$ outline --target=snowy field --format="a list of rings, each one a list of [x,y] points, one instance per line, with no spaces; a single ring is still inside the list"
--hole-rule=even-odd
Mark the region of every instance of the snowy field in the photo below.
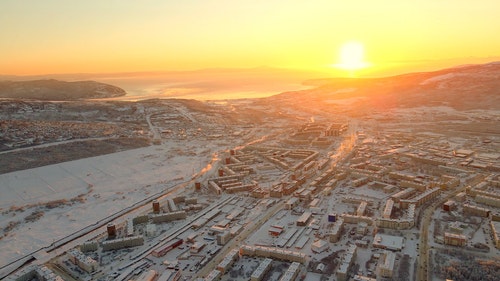
[[[0,267],[17,258],[50,244],[54,241],[92,224],[153,194],[189,180],[202,170],[206,170],[207,165],[216,157],[218,151],[225,148],[218,147],[214,144],[198,144],[193,146],[179,142],[143,148],[52,165],[0,175],[0,229],[5,229],[8,224],[16,225],[0,239]],[[69,200],[78,196],[84,200],[60,205],[49,209],[45,203],[60,199]],[[24,219],[34,212],[40,212],[44,215],[33,222],[29,222]]]

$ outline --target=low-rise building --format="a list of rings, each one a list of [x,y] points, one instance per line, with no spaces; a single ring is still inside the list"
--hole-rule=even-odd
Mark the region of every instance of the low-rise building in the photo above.
[[[490,222],[491,232],[492,230],[493,239],[495,243],[495,247],[498,249],[500,249],[500,221],[496,221],[492,220]]]
[[[385,228],[402,230],[403,229],[408,229],[412,228],[415,224],[415,222],[413,218],[393,219],[388,219],[380,218],[376,220],[376,224],[378,227]]]
[[[155,214],[151,216],[151,219],[153,223],[162,223],[171,221],[184,219],[187,217],[187,213],[184,211],[177,211],[175,212],[165,213],[159,214]]]
[[[465,246],[467,242],[467,238],[465,235],[446,232],[444,234],[444,242],[446,245],[461,246]]]
[[[317,240],[311,244],[311,250],[315,253],[320,253],[329,249],[329,245],[327,241],[321,240]]]
[[[490,210],[488,209],[477,206],[475,206],[468,204],[464,204],[463,206],[463,210],[465,214],[466,214],[483,217],[488,217],[490,213]]]
[[[153,281],[158,274],[155,270],[147,270],[142,273],[137,277],[136,281]]]
[[[394,267],[396,258],[396,254],[394,252],[386,251],[381,257],[378,262],[377,270],[377,275],[384,278],[392,278],[394,271]]]
[[[306,254],[299,252],[291,251],[273,247],[259,246],[254,246],[244,245],[240,247],[240,255],[255,256],[272,258],[282,260],[293,262],[297,262],[304,263],[306,260]]]
[[[216,269],[213,269],[204,279],[204,281],[215,281],[220,280],[221,275],[222,277],[222,272]]]
[[[306,211],[297,219],[296,224],[298,226],[306,226],[308,222],[312,216],[312,213],[308,211]]]
[[[383,218],[388,219],[390,219],[392,212],[394,204],[394,201],[392,199],[388,199],[386,202],[386,204],[383,213]]]
[[[262,280],[264,276],[271,267],[272,259],[268,258],[267,258],[262,262],[261,262],[255,271],[254,270],[250,278],[251,281],[258,281]]]
[[[226,272],[239,257],[239,253],[238,249],[234,249],[230,251],[218,265],[216,269],[223,273],[222,274]]]
[[[341,257],[341,262],[336,272],[337,280],[342,281],[348,280],[348,274],[350,269],[354,263],[356,259],[357,251],[357,247],[355,244],[351,244],[347,249],[342,258]]]
[[[98,266],[98,265],[97,261],[86,255],[79,250],[75,248],[73,248],[67,252],[68,257],[71,262],[79,267],[89,273],[97,270]]]
[[[339,241],[340,240],[343,229],[344,224],[344,220],[341,218],[339,218],[335,223],[333,226],[333,227],[329,234],[329,241],[333,243],[335,243]]]
[[[448,211],[448,212],[456,209],[457,205],[457,203],[453,200],[450,200],[446,201],[443,205],[443,209],[444,211]]]
[[[378,248],[385,249],[393,251],[400,251],[404,246],[404,237],[388,235],[379,233],[377,233],[374,238],[373,245],[374,248]]]
[[[190,251],[190,252],[194,254],[199,253],[206,245],[206,243],[202,242],[197,242],[192,245],[191,244]]]
[[[365,213],[367,207],[367,203],[366,201],[362,201],[359,205],[357,209],[356,214],[358,216],[363,216]]]
[[[498,207],[496,208],[500,207],[500,198],[495,197],[491,196],[483,195],[478,195],[475,197],[475,201],[478,203],[484,204],[489,206]]]
[[[140,246],[144,244],[144,240],[143,236],[138,235],[140,236],[134,236],[117,239],[104,241],[103,240],[102,245],[103,251],[115,250],[124,248]]]
[[[220,245],[225,245],[231,238],[231,233],[228,231],[224,231],[226,232],[221,233],[216,236],[217,240],[217,244]]]
[[[287,270],[280,279],[280,281],[294,281],[299,273],[300,271],[300,263],[296,262],[293,262]]]

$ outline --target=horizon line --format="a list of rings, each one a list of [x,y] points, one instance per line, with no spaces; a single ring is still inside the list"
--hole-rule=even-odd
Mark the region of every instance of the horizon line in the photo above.
[[[83,75],[91,76],[94,75],[102,76],[107,75],[147,75],[145,74],[156,75],[174,73],[179,74],[183,73],[196,72],[221,71],[234,71],[257,70],[261,69],[286,71],[295,72],[305,72],[329,75],[329,72],[342,72],[342,69],[336,69],[330,66],[322,68],[310,68],[288,67],[261,65],[260,66],[246,67],[213,67],[186,69],[143,70],[118,71],[92,72],[70,72],[35,74],[8,74],[0,73],[0,78],[5,77],[16,77],[21,78],[26,77],[41,77],[60,76]],[[362,75],[354,78],[381,78],[415,73],[432,72],[454,68],[491,64],[492,63],[500,63],[500,57],[493,56],[491,57],[484,58],[475,57],[473,58],[481,60],[492,59],[491,61],[474,63],[452,64],[448,66],[440,67],[439,66],[433,67],[429,70],[420,70],[396,71],[392,74],[371,75]],[[459,60],[461,60],[465,58],[452,58],[454,59],[438,60],[424,60],[396,61],[386,62],[385,65],[398,64],[402,65],[414,63],[433,62],[441,62]],[[335,76],[331,78],[352,78],[354,77],[342,76]],[[388,72],[387,71],[376,71],[380,73]]]

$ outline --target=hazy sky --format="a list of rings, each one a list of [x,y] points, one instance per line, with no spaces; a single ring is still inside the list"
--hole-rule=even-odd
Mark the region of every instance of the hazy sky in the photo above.
[[[366,61],[371,64],[366,73],[382,73],[390,68],[406,71],[496,60],[500,57],[500,0],[349,0],[282,0],[82,0],[0,0],[0,74],[37,74],[79,72],[115,72],[196,69],[218,67],[246,67],[267,66],[326,70],[338,61],[341,47],[345,42],[358,41],[364,46]]]

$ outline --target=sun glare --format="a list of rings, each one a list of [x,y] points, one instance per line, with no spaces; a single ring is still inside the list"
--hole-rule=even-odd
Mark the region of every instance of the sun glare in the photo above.
[[[335,64],[334,67],[345,70],[352,71],[359,70],[367,67],[370,65],[364,61],[364,57],[365,53],[364,51],[364,47],[361,43],[352,41],[353,42],[348,42],[343,44],[340,49],[339,56],[339,63]]]

